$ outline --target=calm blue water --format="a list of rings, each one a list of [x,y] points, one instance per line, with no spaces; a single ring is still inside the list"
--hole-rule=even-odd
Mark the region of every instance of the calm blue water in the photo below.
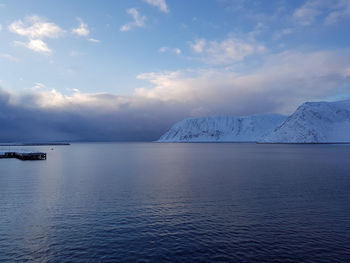
[[[145,143],[112,143],[108,144],[74,144],[70,146],[40,147],[30,147],[48,152],[48,161],[22,161],[11,159],[0,159],[0,262],[198,262],[350,262],[350,145],[267,145],[245,144],[167,144]]]

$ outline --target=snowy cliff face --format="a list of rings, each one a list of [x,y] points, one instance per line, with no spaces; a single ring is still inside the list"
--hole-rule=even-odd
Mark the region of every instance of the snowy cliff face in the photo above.
[[[313,143],[336,142],[350,142],[350,100],[334,102],[307,102],[300,106],[283,124],[278,127],[271,133],[263,138],[260,142],[285,143]]]
[[[186,119],[177,123],[157,141],[161,142],[213,142],[217,141],[224,142],[252,142],[259,141],[264,136],[270,133],[286,119],[286,117],[281,115],[272,115],[255,115],[244,117],[238,117],[220,116],[197,118],[192,118]]]

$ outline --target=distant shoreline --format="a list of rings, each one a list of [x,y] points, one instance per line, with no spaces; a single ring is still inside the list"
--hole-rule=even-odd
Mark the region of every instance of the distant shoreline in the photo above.
[[[264,142],[244,141],[237,142],[233,141],[167,141],[154,141],[157,143],[221,143],[240,144],[292,144],[297,145],[324,144],[350,144],[350,142]]]
[[[256,144],[298,144],[296,145],[305,144],[350,144],[350,142],[256,142]]]
[[[63,146],[70,145],[70,143],[0,143],[0,146]]]

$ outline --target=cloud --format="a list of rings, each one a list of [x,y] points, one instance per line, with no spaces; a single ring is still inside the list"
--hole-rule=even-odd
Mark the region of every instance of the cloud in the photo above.
[[[254,39],[258,36],[262,34],[268,27],[264,24],[262,22],[258,22],[252,31],[248,33],[248,37],[249,35],[250,39]]]
[[[18,62],[21,61],[17,58],[11,55],[3,53],[0,53],[0,59],[4,59],[12,62]]]
[[[295,10],[293,17],[299,24],[305,26],[309,26],[315,23],[319,17],[325,17],[324,23],[328,25],[336,23],[341,19],[345,18],[350,17],[350,2],[347,0],[307,0],[302,6]]]
[[[205,39],[201,38],[202,39],[197,39],[196,41],[192,43],[192,41],[190,44],[191,48],[197,53],[202,53],[204,51],[204,47],[207,45],[207,41]]]
[[[322,14],[322,9],[323,3],[322,5],[322,0],[310,0],[300,7],[301,8],[296,9],[293,15],[294,19],[296,19],[298,23],[304,26],[308,26],[315,22],[316,18],[320,15]]]
[[[0,140],[4,142],[19,141],[23,142],[34,141],[51,141],[70,140],[97,141],[155,140],[176,120],[185,116],[180,110],[176,110],[173,105],[166,105],[162,102],[133,97],[126,97],[102,93],[98,94],[85,94],[78,92],[68,95],[64,95],[53,89],[44,90],[40,88],[39,89],[18,93],[9,92],[0,89],[0,121],[2,125],[0,131]],[[164,112],[158,109],[167,109]]]
[[[91,38],[89,38],[88,41],[95,43],[100,43],[101,41],[97,39]]]
[[[299,104],[307,100],[322,99],[335,92],[342,84],[350,88],[350,61],[350,49],[340,52],[321,52],[307,53],[291,51],[270,55],[262,67],[250,73],[242,74],[229,70],[214,69],[191,71],[182,71],[159,73],[147,73],[138,75],[138,79],[149,81],[154,87],[150,89],[144,88],[137,89],[135,93],[139,96],[164,101],[175,101],[191,105],[191,112],[196,112],[196,109],[205,109],[206,114],[224,114],[230,113],[242,115],[256,113],[271,112],[290,113]]]
[[[0,23],[0,31],[2,31],[2,25]]]
[[[45,84],[39,82],[35,83],[35,84],[32,88],[33,90],[37,90],[46,89],[47,88]]]
[[[261,54],[265,52],[265,48],[263,45],[255,43],[255,41],[251,40],[245,40],[233,37],[229,37],[220,42],[216,41],[209,41],[203,38],[195,40],[194,42],[190,42],[190,46],[195,53],[202,55],[202,59],[207,63],[212,64],[228,64],[238,62],[244,60],[245,57],[256,54]]]
[[[61,36],[65,31],[52,22],[48,22],[44,19],[38,16],[29,16],[24,19],[24,21],[20,20],[15,21],[10,24],[8,28],[10,32],[14,33],[20,36],[26,37],[28,42],[14,41],[15,45],[19,46],[23,46],[36,52],[47,54],[50,54],[52,51],[42,39],[49,38],[57,38]]]
[[[51,54],[52,52],[52,51],[47,45],[45,42],[39,39],[35,39],[35,40],[32,39],[27,42],[15,41],[14,40],[14,45],[17,46],[22,46],[34,51],[37,52],[45,54]]]
[[[87,24],[85,23],[84,22],[81,18],[77,18],[78,22],[79,22],[79,26],[76,28],[72,29],[72,34],[74,34],[80,36],[85,37],[89,36],[90,32],[90,31]],[[93,38],[88,38],[87,40],[94,43],[100,43],[100,40]]]
[[[159,50],[159,52],[164,53],[168,52],[173,53],[177,55],[181,55],[182,53],[181,49],[177,48],[161,47]]]
[[[165,0],[144,0],[144,2],[148,3],[150,5],[158,7],[160,10],[161,11],[165,13],[169,13],[169,10]]]
[[[328,25],[337,23],[341,19],[350,17],[350,1],[346,0],[339,0],[338,3],[335,4],[331,13],[329,13],[325,20],[325,24],[327,24]]]
[[[17,34],[21,36],[24,36],[30,39],[56,38],[62,35],[64,31],[57,25],[51,22],[47,22],[42,18],[38,16],[29,16],[24,19],[24,21],[20,20],[15,21],[9,25],[9,30],[13,33]]]
[[[28,48],[34,51],[44,53],[50,54],[53,51],[49,48],[48,48],[47,44],[41,40],[39,39],[35,39],[37,40],[30,40],[28,44]]]
[[[275,34],[274,39],[279,39],[287,35],[289,35],[293,33],[294,31],[294,29],[290,28],[286,28],[280,31]]]
[[[292,50],[277,54],[268,55],[264,64],[258,68],[245,73],[239,73],[229,69],[216,68],[203,70],[185,70],[165,72],[151,72],[140,74],[137,78],[148,84],[148,88],[137,88],[132,95],[125,96],[103,93],[84,93],[76,89],[70,94],[64,94],[39,82],[34,84],[33,88],[16,93],[0,90],[0,141],[67,140],[155,140],[175,122],[190,116],[221,115],[244,115],[262,113],[280,113],[291,114],[299,104],[308,100],[321,100],[335,94],[349,93],[350,85],[350,49],[345,49],[334,52],[327,51],[311,52],[304,52]]]
[[[134,8],[131,8],[127,10],[126,13],[130,15],[135,20],[132,22],[130,22],[120,27],[120,31],[122,32],[126,32],[131,30],[134,27],[144,27],[145,25],[146,18],[145,16],[141,16],[138,11]]]
[[[85,24],[81,18],[77,18],[78,22],[79,22],[79,26],[76,28],[72,29],[72,33],[77,35],[80,36],[88,36],[90,32],[88,28],[88,25],[86,23]]]

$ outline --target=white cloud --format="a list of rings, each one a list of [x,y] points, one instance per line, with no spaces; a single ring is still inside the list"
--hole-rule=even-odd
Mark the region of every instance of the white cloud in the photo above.
[[[144,27],[145,25],[146,18],[145,16],[141,16],[138,11],[134,8],[131,8],[127,10],[126,13],[130,15],[135,20],[132,22],[130,22],[120,27],[120,31],[124,32],[129,31],[134,27]]]
[[[45,42],[39,39],[30,39],[28,42],[14,41],[14,45],[16,46],[20,46],[25,47],[33,51],[40,53],[46,54],[48,55],[52,53],[52,51],[47,45]]]
[[[182,53],[181,49],[177,48],[161,47],[159,50],[159,52],[164,53],[168,52],[173,53],[177,55],[181,55]]]
[[[79,26],[76,28],[72,29],[72,33],[77,35],[80,36],[88,36],[90,32],[88,28],[88,25],[86,23],[85,24],[81,18],[77,18],[78,22],[79,22]]]
[[[174,52],[178,55],[180,55],[182,53],[181,50],[182,49],[176,48],[175,47]]]
[[[140,88],[135,91],[135,96],[168,102],[184,103],[191,106],[192,110],[204,108],[208,114],[218,114],[232,112],[236,114],[245,114],[271,112],[290,113],[299,104],[307,100],[322,99],[339,91],[339,87],[350,84],[349,78],[350,58],[350,50],[344,50],[339,53],[335,52],[319,52],[307,53],[291,51],[270,55],[262,67],[250,73],[239,74],[231,70],[216,69],[139,74],[138,79],[149,81],[153,88]]]
[[[2,31],[2,25],[0,23],[0,31]]]
[[[204,39],[197,39],[194,43],[190,43],[191,48],[197,53],[201,53],[203,52],[205,45],[206,47],[207,41]]]
[[[21,36],[24,36],[30,39],[56,38],[62,35],[64,31],[59,26],[54,23],[50,22],[46,22],[43,18],[36,16],[29,16],[24,19],[24,21],[20,20],[15,21],[9,25],[9,30],[12,32]]]
[[[47,89],[46,85],[42,83],[39,82],[35,83],[35,84],[32,88],[32,90],[36,90]]]
[[[257,54],[261,54],[265,52],[265,48],[263,45],[255,43],[255,41],[251,40],[245,40],[232,37],[228,37],[228,38],[220,42],[214,41],[208,41],[205,39],[198,39],[195,41],[190,43],[191,48],[193,49],[195,53],[202,55],[202,59],[206,62],[212,64],[227,64],[242,61],[246,57],[250,55]]]
[[[145,2],[153,6],[154,6],[158,7],[161,11],[165,13],[169,13],[169,10],[165,0],[144,0],[144,2]]]
[[[17,58],[9,54],[1,53],[0,54],[0,59],[4,59],[12,62],[18,62],[21,61]]]
[[[48,47],[46,43],[39,39],[35,39],[37,40],[30,40],[28,46],[28,48],[32,50],[37,52],[48,53],[48,54],[52,52],[53,51],[49,48]]]
[[[97,39],[91,38],[89,38],[88,41],[95,43],[100,43],[101,41]]]
[[[15,45],[19,46],[23,46],[36,52],[46,54],[50,54],[52,51],[43,40],[45,38],[57,38],[61,36],[65,31],[52,22],[48,22],[44,19],[40,17],[36,16],[29,16],[24,19],[24,21],[20,20],[15,21],[9,25],[8,29],[13,33],[28,38],[27,42],[15,41]]]

